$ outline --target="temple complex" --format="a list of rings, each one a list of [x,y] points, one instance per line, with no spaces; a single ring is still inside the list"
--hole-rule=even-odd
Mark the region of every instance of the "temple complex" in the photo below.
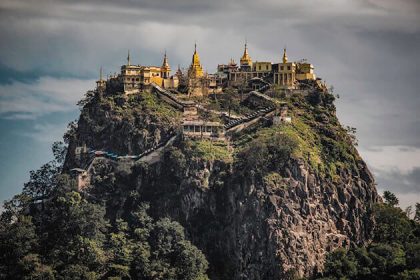
[[[275,63],[264,61],[255,61],[253,62],[249,53],[247,44],[246,42],[243,54],[240,60],[240,65],[238,66],[232,58],[228,64],[219,64],[217,69],[219,77],[226,80],[228,86],[234,86],[237,84],[246,82],[254,78],[259,78],[268,80],[273,84],[278,86],[283,89],[293,89],[297,88],[297,82],[305,80],[315,80],[316,78],[313,65],[305,61],[297,62],[292,62],[288,60],[286,50],[284,47],[282,61],[279,63]]]
[[[125,94],[131,94],[150,89],[152,85],[156,85],[166,90],[187,94],[187,96],[204,96],[210,94],[223,93],[223,89],[227,87],[237,88],[246,86],[251,90],[258,90],[262,89],[266,90],[270,87],[274,87],[280,90],[298,90],[301,84],[309,80],[318,81],[314,72],[314,66],[305,60],[297,61],[290,61],[287,55],[286,48],[284,48],[282,58],[280,62],[261,61],[257,60],[253,61],[250,55],[247,42],[245,42],[244,49],[238,65],[233,58],[226,64],[218,64],[216,73],[210,74],[203,70],[203,69],[197,49],[197,44],[194,45],[194,51],[190,65],[184,74],[179,65],[175,75],[171,75],[171,69],[166,51],[164,52],[163,59],[161,66],[145,65],[135,65],[131,63],[130,52],[128,52],[126,64],[122,65],[120,73],[104,80],[101,67],[99,80],[96,82],[98,89],[105,90],[107,86],[120,86]]]

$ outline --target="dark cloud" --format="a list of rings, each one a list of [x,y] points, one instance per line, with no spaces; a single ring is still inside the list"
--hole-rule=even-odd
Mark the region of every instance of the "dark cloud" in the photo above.
[[[420,42],[420,5],[418,1],[365,0],[347,1],[324,0],[304,1],[247,1],[188,1],[184,0],[158,1],[101,1],[3,0],[0,4],[0,75],[0,82],[25,81],[38,79],[42,77],[92,79],[96,77],[99,66],[104,66],[106,73],[117,72],[124,59],[127,49],[131,49],[134,62],[145,64],[159,64],[163,51],[167,48],[171,64],[186,66],[189,62],[193,43],[197,40],[204,67],[213,72],[217,64],[240,56],[244,39],[248,38],[251,55],[255,60],[280,60],[282,48],[287,44],[290,59],[307,58],[315,64],[317,74],[333,84],[342,98],[337,104],[340,117],[344,123],[358,128],[360,141],[366,146],[393,145],[420,146],[418,106],[420,102],[417,83]]]
[[[420,194],[420,167],[416,167],[407,173],[404,173],[397,169],[385,170],[374,170],[374,172],[377,176],[377,180],[378,186],[382,189],[391,191],[397,193],[404,193],[402,194],[411,193],[415,193]]]

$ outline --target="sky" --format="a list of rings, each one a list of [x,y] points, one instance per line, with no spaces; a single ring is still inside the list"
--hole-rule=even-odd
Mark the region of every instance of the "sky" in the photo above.
[[[390,190],[398,195],[402,208],[420,201],[420,99],[418,79],[420,60],[420,2],[416,0],[297,0],[293,1],[273,0],[214,0],[210,1],[162,0],[145,1],[123,0],[118,1],[100,0],[83,1],[77,0],[0,0],[0,201],[6,200],[21,191],[23,184],[29,177],[29,171],[52,159],[51,143],[61,139],[68,123],[78,118],[79,110],[76,104],[88,89],[94,89],[100,66],[107,75],[118,72],[130,49],[132,63],[144,65],[160,65],[166,49],[172,69],[188,66],[196,42],[203,66],[208,72],[214,72],[218,63],[227,63],[231,57],[238,61],[242,53],[245,37],[248,42],[249,52],[253,60],[280,62],[285,45],[290,60],[308,59],[315,67],[316,74],[334,87],[334,92],[340,96],[336,103],[338,116],[342,124],[357,127],[358,149],[375,176],[379,192]]]

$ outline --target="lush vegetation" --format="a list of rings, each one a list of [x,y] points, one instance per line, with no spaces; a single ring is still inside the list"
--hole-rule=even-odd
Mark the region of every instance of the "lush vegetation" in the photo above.
[[[253,156],[249,154],[250,150],[249,142],[254,149],[260,149],[264,150],[263,146],[273,141],[269,138],[277,134],[283,134],[282,138],[291,140],[276,144],[289,145],[290,155],[291,158],[300,159],[306,162],[319,176],[336,182],[339,178],[340,171],[345,169],[354,174],[359,173],[359,165],[362,161],[357,151],[354,147],[357,143],[355,136],[355,129],[341,126],[335,114],[334,95],[328,92],[314,91],[309,91],[309,95],[294,94],[290,96],[281,96],[282,104],[288,106],[288,115],[292,117],[292,123],[273,126],[262,123],[256,125],[255,129],[250,129],[244,133],[236,137],[235,142],[235,147],[241,149],[245,148],[242,153],[238,153],[238,158],[249,157],[252,159]]]
[[[243,106],[244,96],[240,93],[230,88],[224,91],[227,94],[214,94],[209,96],[208,103],[206,105],[209,109],[228,112],[228,114],[233,114],[237,115],[250,113],[252,110],[246,106]]]
[[[281,172],[293,153],[299,148],[299,141],[292,136],[275,129],[264,129],[259,131],[258,135],[254,138],[250,137],[246,138],[241,144],[243,146],[237,153],[236,158],[237,170],[243,172],[264,175],[270,172]]]
[[[0,219],[0,279],[207,279],[206,272],[208,265],[206,258],[186,237],[182,225],[167,218],[154,219],[148,215],[148,204],[139,201],[129,216],[122,218],[108,219],[104,205],[78,192],[73,191],[75,182],[66,175],[60,173],[62,161],[60,147],[55,145],[56,160],[31,173],[31,178],[20,195],[5,203]]]
[[[186,141],[183,148],[185,153],[192,158],[197,158],[206,160],[211,161],[215,161],[215,160],[227,162],[227,163],[232,162],[232,155],[229,149],[227,144],[222,142],[218,142],[202,139],[203,140]]]
[[[317,278],[327,280],[338,279],[343,280],[379,279],[383,280],[390,279],[411,280],[420,279],[420,203],[416,203],[416,209],[413,220],[409,218],[409,213],[403,211],[397,206],[398,200],[395,195],[387,191],[384,193],[385,203],[377,205],[375,211],[376,223],[372,243],[365,247],[359,247],[348,249],[340,249],[330,253],[327,257],[324,275]]]

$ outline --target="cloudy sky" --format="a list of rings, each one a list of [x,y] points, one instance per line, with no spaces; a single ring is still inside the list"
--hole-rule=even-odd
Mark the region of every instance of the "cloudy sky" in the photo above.
[[[298,0],[292,1],[270,0],[214,0],[210,1],[162,0],[85,1],[73,0],[0,0],[0,202],[19,192],[27,179],[29,170],[35,169],[53,157],[49,148],[53,141],[60,140],[68,122],[78,118],[77,102],[86,91],[93,88],[99,67],[103,66],[106,74],[117,72],[125,60],[127,49],[131,50],[132,62],[142,64],[161,64],[163,51],[167,50],[171,66],[188,66],[196,40],[203,65],[209,72],[214,71],[218,63],[226,62],[232,57],[238,61],[243,49],[244,38],[248,40],[250,54],[255,61],[280,61],[283,47],[287,46],[289,59],[297,60],[305,57],[315,65],[317,75],[326,80],[341,97],[337,103],[339,117],[342,123],[358,128],[359,150],[376,176],[379,191],[388,189],[398,194],[403,207],[420,201],[420,99],[418,78],[420,59],[420,3],[416,0]]]

